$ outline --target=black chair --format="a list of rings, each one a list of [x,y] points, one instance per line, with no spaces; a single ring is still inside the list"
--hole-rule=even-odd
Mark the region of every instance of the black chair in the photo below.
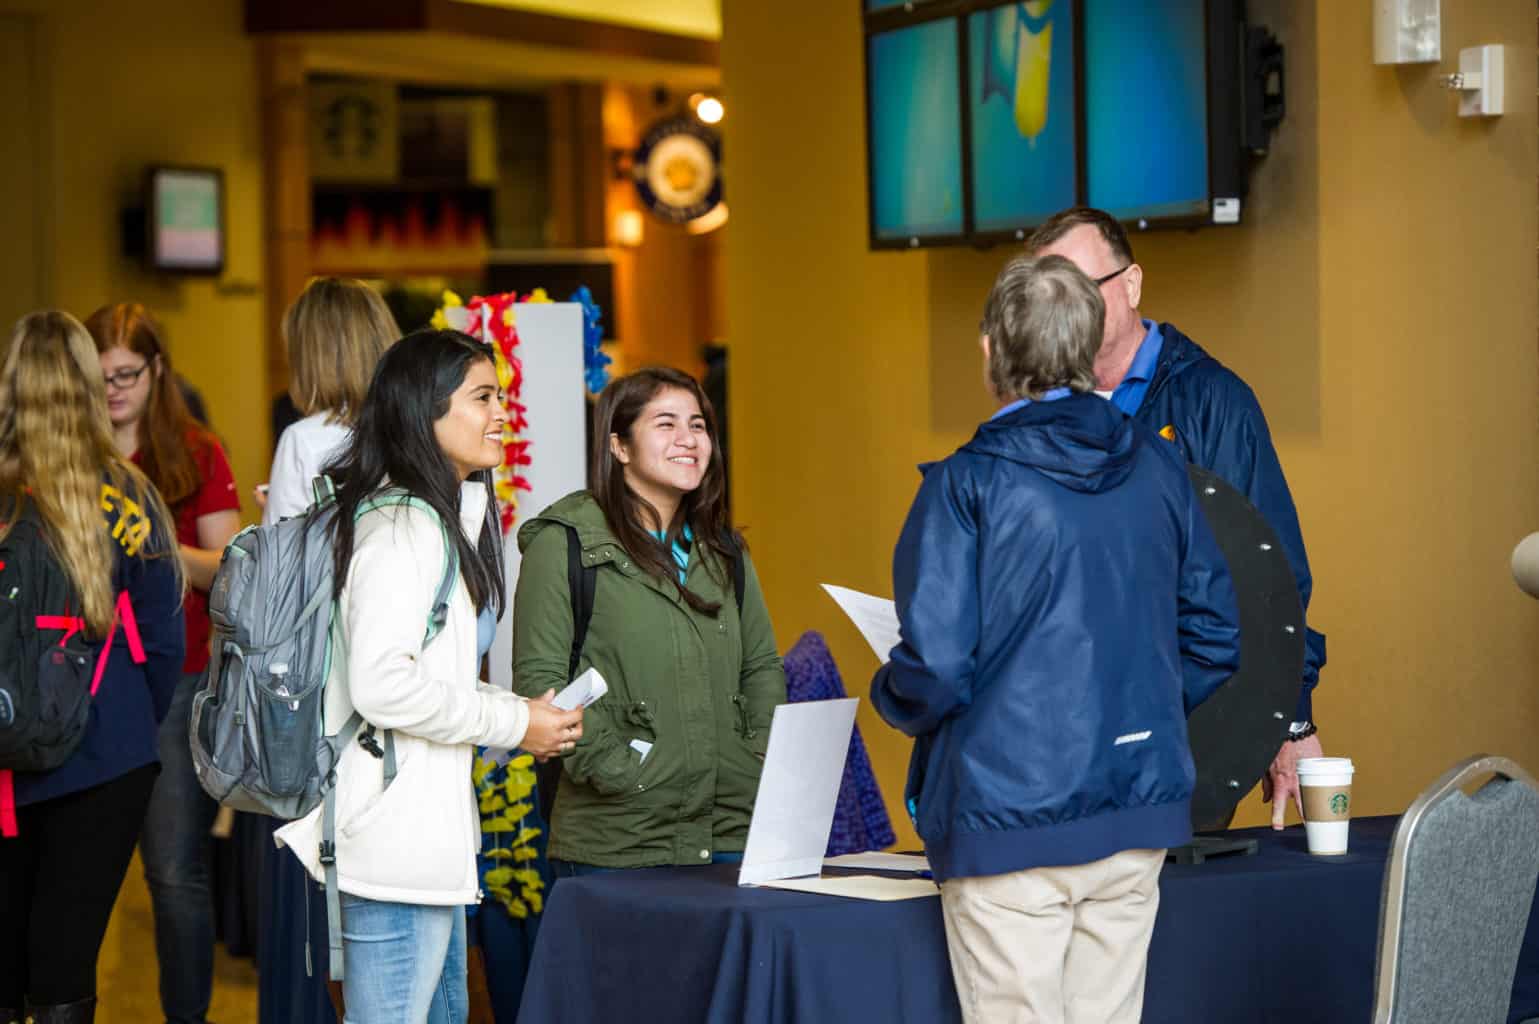
[[[1539,787],[1521,767],[1506,758],[1478,754],[1456,765],[1415,800],[1397,825],[1386,871],[1380,919],[1374,1024],[1505,1024],[1515,973],[1539,873]],[[1463,788],[1488,775],[1493,777],[1469,796]]]

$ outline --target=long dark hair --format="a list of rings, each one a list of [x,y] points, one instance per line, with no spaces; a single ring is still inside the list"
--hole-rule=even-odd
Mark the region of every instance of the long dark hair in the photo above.
[[[678,588],[682,598],[695,610],[715,617],[721,604],[706,601],[680,585],[671,548],[686,524],[692,529],[695,550],[710,550],[716,557],[706,561],[707,571],[718,584],[726,586],[725,566],[730,565],[736,554],[731,544],[743,549],[742,537],[731,525],[726,506],[725,466],[714,409],[696,379],[670,367],[644,368],[612,381],[599,396],[595,419],[590,478],[595,499],[603,510],[608,526],[621,545],[643,571]],[[610,445],[611,434],[629,442],[631,429],[648,402],[668,387],[691,393],[700,407],[711,444],[711,457],[699,487],[683,496],[672,522],[665,525],[666,539],[660,544],[645,526],[644,511],[651,510],[653,519],[661,519],[656,510],[625,481],[623,464],[613,456]]]
[[[334,587],[340,595],[353,553],[356,514],[361,504],[386,485],[403,489],[430,505],[458,547],[460,569],[477,611],[493,606],[499,619],[506,604],[500,533],[491,470],[478,471],[470,476],[487,490],[487,513],[476,549],[469,545],[459,524],[460,478],[437,441],[433,424],[447,412],[452,397],[476,360],[495,361],[492,347],[453,330],[422,330],[406,336],[388,349],[375,368],[348,446],[325,470],[336,486],[338,511],[334,521]]]

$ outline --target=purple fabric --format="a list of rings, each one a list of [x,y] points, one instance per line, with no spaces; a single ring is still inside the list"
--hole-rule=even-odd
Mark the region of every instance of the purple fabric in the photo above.
[[[852,735],[826,855],[835,856],[885,848],[895,843],[895,836],[859,730],[857,725]],[[803,634],[783,658],[790,702],[846,698],[847,694],[836,666],[822,636],[813,630]]]

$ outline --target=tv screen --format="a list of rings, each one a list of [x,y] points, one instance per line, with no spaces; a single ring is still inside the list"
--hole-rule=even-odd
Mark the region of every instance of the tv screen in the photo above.
[[[878,245],[910,245],[932,240],[960,238],[964,232],[964,210],[958,22],[948,18],[871,35],[867,39],[868,136],[872,244]]]
[[[981,235],[1010,233],[1017,238],[1058,210],[1075,204],[1077,191],[1074,5],[1070,0],[1035,0],[1008,4],[970,14],[967,21],[971,168],[974,233]]]
[[[220,273],[224,264],[223,177],[219,169],[155,167],[148,171],[147,191],[149,256],[151,265],[157,270],[192,273]]]
[[[1084,80],[1086,139],[1086,202],[1126,221],[1207,218],[1210,200],[1208,70],[1205,0],[1084,0]]]

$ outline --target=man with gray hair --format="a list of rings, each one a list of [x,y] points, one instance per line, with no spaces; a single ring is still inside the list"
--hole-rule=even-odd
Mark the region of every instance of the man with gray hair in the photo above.
[[[1186,715],[1225,681],[1238,665],[1238,615],[1230,576],[1175,448],[1091,392],[1106,306],[1096,286],[1066,258],[1014,258],[1001,271],[986,302],[980,341],[988,387],[1000,407],[965,446],[925,472],[895,551],[893,575],[902,638],[872,682],[872,702],[886,721],[915,739],[906,797],[941,890],[950,958],[964,1020],[1133,1024],[1140,1019],[1147,954],[1165,848],[1188,841],[1194,770],[1186,734]]]

